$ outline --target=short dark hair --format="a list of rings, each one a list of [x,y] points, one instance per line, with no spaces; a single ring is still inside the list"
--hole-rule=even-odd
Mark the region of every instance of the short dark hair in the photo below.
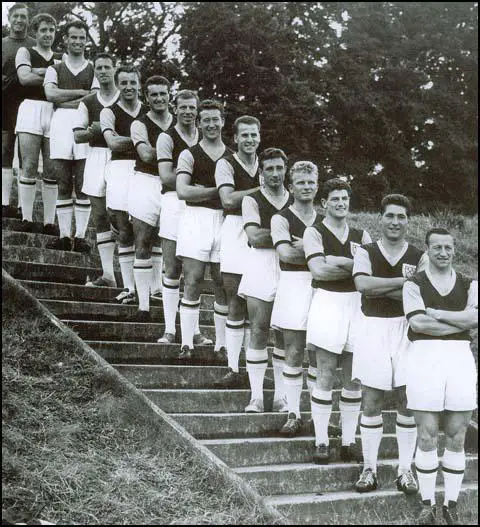
[[[220,101],[211,99],[208,99],[201,101],[198,110],[198,114],[200,117],[201,112],[207,110],[219,110],[222,118],[224,118],[224,107],[222,103]]]
[[[14,11],[21,9],[26,9],[28,13],[28,11],[29,9],[27,5],[23,3],[16,3],[12,5],[8,11],[8,19]]]
[[[336,190],[346,190],[350,198],[352,194],[352,189],[349,183],[345,181],[340,178],[333,178],[324,182],[322,189],[322,193],[321,198],[328,199],[330,193]]]
[[[261,125],[259,120],[255,117],[247,115],[245,115],[237,118],[233,124],[233,128],[234,134],[238,134],[238,129],[240,124],[255,125],[259,128],[257,129],[260,130]]]
[[[444,235],[448,235],[452,236],[450,232],[447,229],[438,227],[436,228],[432,228],[427,231],[425,241],[428,246],[430,244],[429,243],[431,235],[435,234]]]
[[[153,85],[163,85],[167,86],[168,89],[170,89],[170,83],[165,77],[157,75],[155,75],[150,77],[145,81],[144,90],[146,94],[148,86]]]
[[[177,92],[174,98],[173,102],[174,106],[178,104],[178,99],[192,99],[194,98],[197,102],[197,106],[199,106],[200,102],[199,98],[197,94],[197,93],[192,90],[186,89]]]
[[[116,63],[116,60],[114,56],[109,53],[105,52],[101,52],[97,54],[96,54],[93,60],[93,64],[95,68],[95,65],[96,61],[100,59],[104,59],[111,60],[111,61],[114,67]]]
[[[68,37],[69,31],[72,27],[79,29],[84,29],[87,35],[88,35],[88,28],[87,24],[82,21],[78,20],[74,20],[66,24],[64,28],[64,35]]]
[[[286,168],[288,164],[288,159],[284,151],[278,148],[271,147],[262,151],[258,157],[259,167],[263,170],[264,161],[272,159],[282,158],[285,163]]]
[[[140,84],[141,80],[141,75],[139,71],[135,66],[129,65],[121,65],[121,66],[117,68],[115,72],[114,77],[115,84],[117,84],[119,75],[121,73],[135,73],[138,78]]]
[[[410,216],[412,207],[409,199],[405,196],[401,194],[389,194],[384,197],[381,202],[381,214],[383,215],[388,205],[396,205],[404,207],[406,211],[407,216]]]
[[[32,18],[30,25],[31,29],[35,32],[37,31],[41,23],[44,22],[51,24],[57,27],[57,23],[54,17],[48,13],[39,13]]]

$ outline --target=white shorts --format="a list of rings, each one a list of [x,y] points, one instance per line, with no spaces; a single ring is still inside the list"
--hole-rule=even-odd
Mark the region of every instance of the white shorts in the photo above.
[[[130,179],[133,175],[135,160],[110,160],[107,164],[105,169],[106,191],[106,202],[107,208],[128,212],[128,195],[130,187]]]
[[[162,200],[162,193],[161,195],[162,184],[159,176],[156,176],[142,172],[134,171],[130,181],[130,189],[128,195],[128,211],[131,216],[148,224],[154,227],[158,226],[159,222]]]
[[[106,191],[105,172],[107,163],[110,161],[111,155],[111,151],[109,148],[99,147],[89,147],[85,165],[82,192],[90,196],[103,197],[106,195]]]
[[[274,302],[280,276],[280,270],[278,256],[275,249],[258,249],[247,246],[245,265],[245,269],[238,290],[238,296],[244,298],[247,296],[260,299],[267,302]]]
[[[179,222],[186,208],[185,201],[179,200],[176,191],[167,191],[162,196],[162,204],[160,216],[160,222],[159,237],[170,240],[177,242],[177,239]]]
[[[18,110],[15,133],[30,133],[30,134],[43,136],[48,138],[50,135],[50,130],[51,120],[54,112],[53,107],[53,103],[46,101],[25,99],[20,105]]]
[[[221,272],[226,273],[238,274],[242,275],[244,273],[246,260],[248,253],[248,239],[245,231],[243,227],[243,220],[242,216],[232,215],[227,215],[224,220],[221,231],[220,258],[220,268]]]
[[[310,308],[307,327],[307,343],[339,355],[344,351],[353,352],[356,330],[359,320],[361,297],[359,292],[333,292],[315,287]]]
[[[407,365],[407,408],[414,410],[437,412],[445,410],[456,411],[468,411],[476,408],[476,390],[477,374],[474,358],[468,341],[424,340],[419,340],[411,343],[410,351]]]
[[[74,135],[73,128],[78,118],[76,109],[69,109],[59,108],[54,111],[51,121],[50,132],[50,159],[56,159],[73,160],[86,159],[89,147],[88,143],[76,144],[74,140]]]
[[[378,317],[367,317],[362,314],[359,322],[352,367],[352,379],[359,379],[364,385],[381,390],[391,390],[406,384],[406,371],[409,349],[409,342],[407,338],[407,322],[405,317],[382,318]]]
[[[273,328],[306,331],[309,310],[313,291],[311,285],[312,277],[310,271],[280,271],[280,276],[272,312],[271,324]]]
[[[184,213],[179,223],[176,254],[179,257],[186,257],[206,262],[220,263],[220,233],[223,220],[223,210],[211,209],[210,208],[190,206],[187,205]]]

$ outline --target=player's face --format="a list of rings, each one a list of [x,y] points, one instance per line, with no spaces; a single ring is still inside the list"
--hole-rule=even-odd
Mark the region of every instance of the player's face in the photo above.
[[[83,55],[85,48],[87,35],[85,29],[82,28],[70,27],[68,33],[65,38],[65,43],[67,48],[67,52],[72,55]]]
[[[448,268],[452,264],[454,253],[454,241],[452,235],[432,234],[429,239],[427,251],[430,263],[434,266],[440,269]]]
[[[224,120],[222,117],[220,110],[214,109],[210,109],[206,110],[202,110],[199,117],[199,129],[201,130],[204,137],[211,140],[216,139],[220,136],[224,125]]]
[[[149,85],[147,88],[147,95],[146,93],[147,100],[151,109],[156,112],[163,112],[168,110],[169,96],[169,91],[167,85]]]
[[[56,28],[55,25],[47,22],[41,22],[36,33],[36,39],[39,46],[45,48],[50,48],[53,44],[55,37]]]
[[[193,124],[197,116],[197,100],[194,98],[179,98],[177,100],[176,113],[177,119],[180,124],[184,126],[189,126]]]
[[[318,176],[304,171],[296,171],[291,176],[292,181],[289,186],[290,191],[296,201],[306,202],[313,201],[318,189]]]
[[[120,72],[118,76],[117,82],[117,86],[120,92],[120,97],[125,101],[134,101],[138,97],[139,83],[138,75],[133,72]]]
[[[283,186],[287,169],[284,160],[281,158],[275,158],[271,159],[263,160],[263,167],[261,170],[261,175],[263,176],[264,184],[267,187],[275,190]]]
[[[350,201],[350,197],[347,190],[344,189],[340,190],[334,190],[330,192],[327,199],[322,199],[321,202],[325,210],[325,215],[335,218],[344,218],[348,214]]]
[[[405,238],[408,224],[408,215],[405,207],[392,204],[386,206],[384,213],[381,215],[381,226],[382,234],[387,240],[396,241]]]
[[[107,58],[100,58],[95,61],[94,72],[97,79],[100,85],[106,85],[114,83],[114,74],[115,70],[113,64],[111,60]]]
[[[14,33],[22,33],[26,32],[28,24],[28,13],[27,9],[22,8],[20,9],[16,9],[12,12],[11,12],[9,16],[9,20],[11,28]]]
[[[238,130],[234,137],[234,141],[237,145],[239,152],[242,152],[247,155],[254,155],[260,143],[260,134],[257,124],[252,124],[240,123],[238,126]]]

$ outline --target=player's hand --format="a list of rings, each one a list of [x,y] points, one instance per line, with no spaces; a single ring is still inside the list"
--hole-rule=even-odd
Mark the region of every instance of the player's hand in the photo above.
[[[101,130],[100,123],[97,121],[93,122],[92,123],[89,127],[90,131],[94,134],[97,135],[101,135]]]
[[[31,72],[39,76],[44,77],[46,72],[46,68],[32,68]]]
[[[303,243],[303,239],[292,235],[292,246],[297,249],[303,250],[304,248]]]

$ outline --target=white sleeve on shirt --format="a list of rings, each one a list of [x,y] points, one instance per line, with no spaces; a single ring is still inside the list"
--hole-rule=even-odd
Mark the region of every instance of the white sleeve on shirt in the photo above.
[[[427,313],[426,312],[424,301],[421,295],[420,288],[415,282],[411,280],[407,280],[403,286],[402,292],[404,313],[408,320],[413,314]]]
[[[50,83],[57,85],[58,85],[58,78],[57,71],[51,66],[50,65],[47,69],[45,74],[43,86],[45,86]]]
[[[27,48],[25,47],[20,47],[17,52],[15,58],[15,66],[17,70],[20,66],[27,66],[31,68],[31,57],[29,52]]]
[[[148,131],[145,124],[137,120],[134,120],[131,125],[130,131],[131,139],[135,148],[141,143],[151,146],[148,136]]]
[[[216,165],[215,174],[215,179],[217,190],[224,186],[227,186],[235,188],[234,174],[234,170],[231,164],[226,160],[226,159],[222,158],[217,161]]]
[[[89,115],[88,110],[86,106],[82,100],[77,109],[77,118],[73,126],[73,130],[87,130],[89,123]]]
[[[311,258],[319,256],[324,256],[324,249],[322,235],[316,228],[312,227],[307,227],[304,232],[303,239],[303,243],[305,255],[308,262]]]
[[[244,227],[251,226],[255,226],[260,227],[261,221],[258,204],[256,200],[251,197],[247,195],[243,197],[242,202],[242,216]]]
[[[356,251],[355,251],[353,268],[352,273],[353,278],[357,275],[365,275],[372,276],[372,268],[370,258],[368,252],[362,247],[358,247]]]
[[[161,132],[158,137],[156,144],[157,162],[173,162],[173,153],[174,145],[172,137],[168,134]]]
[[[472,280],[468,293],[467,308],[468,309],[474,308],[478,308],[478,281],[476,280]]]
[[[273,243],[275,248],[282,243],[286,243],[291,244],[291,235],[289,229],[289,224],[287,219],[282,216],[278,214],[274,214],[271,219],[271,235]]]
[[[193,176],[194,159],[191,153],[188,149],[184,149],[181,153],[179,157],[177,166],[176,171],[177,176],[182,173],[188,174],[189,176]]]
[[[362,241],[362,245],[368,244],[373,242],[370,235],[367,230],[363,230]]]
[[[100,125],[102,134],[108,130],[115,132],[115,116],[110,108],[105,108],[101,110],[100,117]]]

